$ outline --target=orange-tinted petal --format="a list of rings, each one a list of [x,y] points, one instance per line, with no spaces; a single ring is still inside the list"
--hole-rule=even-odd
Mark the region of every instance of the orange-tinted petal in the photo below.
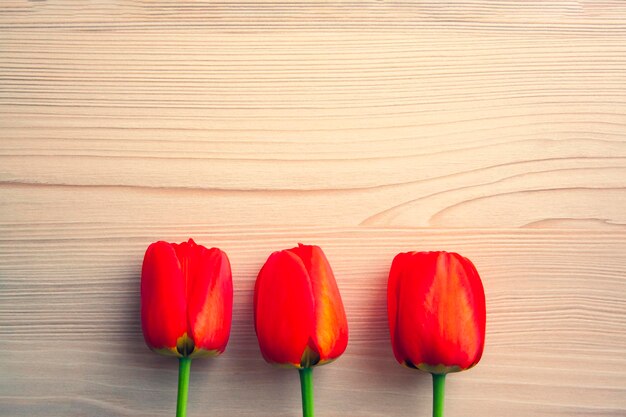
[[[324,253],[319,246],[300,245],[289,250],[301,259],[308,273],[312,288],[315,307],[315,325],[314,332],[311,336],[322,362],[334,359],[341,355],[345,350],[348,342],[348,326],[345,311],[332,269]]]
[[[437,325],[436,329],[439,333],[438,353],[442,363],[448,365],[456,365],[462,368],[469,367],[477,353],[478,348],[481,344],[474,314],[473,297],[463,265],[459,262],[458,255],[446,254],[439,257],[439,264],[438,273],[431,291],[447,295],[433,298],[433,302],[438,303]]]
[[[216,248],[207,249],[202,246],[194,244],[188,248],[189,264],[187,271],[188,277],[187,311],[188,323],[188,333],[193,340],[197,350],[201,350],[205,352],[196,352],[191,356],[206,354],[218,354],[224,351],[229,338],[232,316],[233,291],[231,270],[229,261],[225,253]]]
[[[147,345],[153,349],[177,355],[176,348],[177,341],[186,331],[186,304],[184,279],[180,264],[173,246],[166,242],[159,241],[150,245],[145,254],[142,268],[141,283],[141,318],[143,334]]]
[[[262,268],[256,280],[254,297],[255,327],[261,351],[265,359],[269,362],[300,367],[301,361],[314,327],[314,307],[311,287],[306,269],[299,257],[287,251],[273,253]]]
[[[486,329],[486,303],[484,289],[482,282],[476,269],[472,262],[468,259],[457,254],[453,254],[463,266],[464,274],[463,284],[466,290],[468,301],[472,306],[472,315],[471,319],[474,325],[476,341],[468,350],[468,357],[469,363],[468,368],[473,366],[480,361],[484,348]]]

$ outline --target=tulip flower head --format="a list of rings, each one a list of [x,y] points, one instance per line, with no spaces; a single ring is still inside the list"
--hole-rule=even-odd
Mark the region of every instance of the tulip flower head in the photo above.
[[[347,321],[342,301],[330,266],[322,250],[316,246],[301,245],[297,247],[273,253],[262,268],[256,281],[254,298],[255,328],[263,357],[270,363],[302,368],[330,362],[342,354],[347,346],[348,334]]]
[[[306,396],[304,390],[311,386],[310,368],[333,361],[345,351],[348,339],[348,329],[346,316],[338,288],[330,265],[320,247],[301,244],[297,247],[272,253],[260,271],[255,285],[254,300],[255,328],[261,352],[267,362],[287,367],[293,367],[300,370],[303,387],[303,404],[311,399],[312,393]],[[307,404],[303,406],[304,415],[312,415],[312,402],[309,409]]]
[[[470,260],[456,253],[438,252],[409,252],[398,254],[393,261],[388,279],[388,315],[393,351],[398,362],[408,367],[428,372],[434,375],[435,389],[441,389],[441,411],[443,406],[443,383],[445,374],[469,369],[478,363],[483,353],[485,334],[486,313],[484,292],[481,280],[476,269]]]
[[[216,248],[208,249],[191,240],[178,244],[159,241],[150,245],[145,253],[141,277],[141,320],[143,333],[146,344],[153,350],[160,353],[181,358],[181,376],[185,372],[188,378],[190,359],[205,356],[216,356],[223,352],[229,339],[232,315],[233,290],[230,263],[225,253]]]

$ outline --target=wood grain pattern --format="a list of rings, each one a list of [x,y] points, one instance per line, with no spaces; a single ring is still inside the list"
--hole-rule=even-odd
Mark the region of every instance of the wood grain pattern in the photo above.
[[[387,271],[394,253],[411,249],[457,250],[474,260],[484,280],[488,303],[487,347],[480,366],[449,378],[446,416],[622,416],[626,414],[626,68],[626,3],[619,1],[494,1],[434,2],[366,1],[345,2],[143,1],[4,0],[0,9],[0,350],[0,416],[172,416],[176,379],[176,361],[152,354],[144,347],[138,321],[138,277],[143,251],[155,239],[178,241],[191,237],[229,252],[233,266],[236,293],[233,332],[223,357],[193,363],[190,416],[298,416],[300,411],[297,375],[265,365],[258,351],[251,320],[251,291],[256,274],[269,252],[302,241],[323,245],[336,273],[350,322],[351,342],[343,358],[315,372],[318,416],[356,417],[429,415],[430,383],[427,377],[396,365],[387,338],[384,297]]]

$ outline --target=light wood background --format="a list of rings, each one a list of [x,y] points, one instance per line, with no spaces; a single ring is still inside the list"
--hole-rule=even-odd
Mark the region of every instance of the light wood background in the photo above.
[[[443,249],[460,252],[474,260],[483,278],[488,300],[488,334],[484,359],[475,369],[448,378],[447,416],[626,416],[626,1],[259,1],[1,0],[0,21],[0,416],[173,416],[177,361],[151,353],[143,344],[138,317],[140,264],[147,244],[158,239],[179,241],[193,236],[199,243],[224,249],[232,260],[236,293],[232,339],[223,357],[193,362],[189,416],[299,416],[300,404],[297,372],[271,368],[261,359],[251,321],[251,293],[256,273],[270,252],[304,242],[322,245],[334,267],[349,317],[351,340],[344,357],[315,371],[318,416],[429,416],[431,390],[429,376],[399,367],[391,355],[385,313],[385,279],[392,258],[398,251]]]

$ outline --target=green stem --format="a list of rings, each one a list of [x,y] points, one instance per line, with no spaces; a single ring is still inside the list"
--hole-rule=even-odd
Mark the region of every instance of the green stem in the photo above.
[[[313,385],[312,368],[304,368],[299,370],[301,386],[302,402],[303,417],[314,417],[314,404]]]
[[[445,384],[445,380],[446,374],[432,374],[433,382],[433,417],[443,417],[444,402]]]
[[[179,370],[178,387],[177,408],[176,417],[185,417],[186,415],[188,394],[189,382],[190,369],[191,363],[191,358],[185,357],[180,357],[179,360]]]

